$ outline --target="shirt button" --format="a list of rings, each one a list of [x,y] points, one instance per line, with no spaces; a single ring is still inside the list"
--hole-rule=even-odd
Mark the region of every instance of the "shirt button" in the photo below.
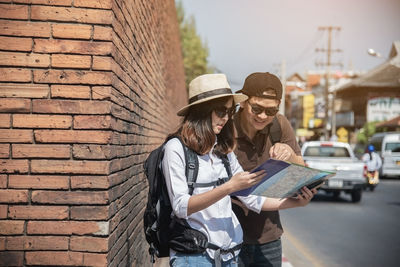
[[[256,147],[254,146],[251,148],[256,149]]]

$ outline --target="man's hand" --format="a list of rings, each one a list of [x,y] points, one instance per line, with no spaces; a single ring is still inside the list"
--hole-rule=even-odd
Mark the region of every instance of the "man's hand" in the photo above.
[[[270,158],[287,161],[289,161],[293,155],[295,155],[294,151],[293,150],[289,145],[282,143],[277,143],[271,147],[269,151]]]

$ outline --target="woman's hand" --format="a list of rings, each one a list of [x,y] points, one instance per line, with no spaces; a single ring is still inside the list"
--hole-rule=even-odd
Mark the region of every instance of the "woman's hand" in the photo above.
[[[311,190],[306,187],[304,187],[299,191],[302,192],[295,197],[297,199],[298,205],[299,206],[305,206],[310,202],[313,197],[317,192],[317,189],[315,188],[311,189]]]
[[[230,187],[232,193],[240,190],[248,188],[260,182],[265,175],[267,173],[263,170],[254,173],[246,172],[244,172],[238,173],[233,176],[232,177],[227,183]]]

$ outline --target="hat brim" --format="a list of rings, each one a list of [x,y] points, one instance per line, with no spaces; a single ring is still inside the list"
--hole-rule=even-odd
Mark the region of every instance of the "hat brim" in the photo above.
[[[180,109],[177,113],[178,116],[182,116],[186,115],[187,112],[190,107],[195,105],[199,104],[212,100],[219,98],[228,96],[232,96],[235,104],[237,104],[244,101],[248,99],[248,96],[247,96],[243,94],[222,94],[214,96],[213,96],[199,100],[187,105]]]

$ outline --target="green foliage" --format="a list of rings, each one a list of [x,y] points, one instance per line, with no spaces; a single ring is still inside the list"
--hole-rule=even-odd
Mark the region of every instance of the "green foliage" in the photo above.
[[[200,75],[214,72],[214,68],[210,67],[207,59],[209,54],[209,50],[207,44],[201,40],[200,36],[197,34],[195,22],[194,17],[185,18],[184,10],[181,1],[176,3],[177,16],[180,29],[180,34],[182,49],[184,65],[186,87],[190,82],[191,80]]]
[[[375,134],[376,130],[376,124],[379,122],[368,122],[364,124],[363,129],[362,127],[357,135],[357,139],[358,143],[365,144],[367,144],[370,137]]]

